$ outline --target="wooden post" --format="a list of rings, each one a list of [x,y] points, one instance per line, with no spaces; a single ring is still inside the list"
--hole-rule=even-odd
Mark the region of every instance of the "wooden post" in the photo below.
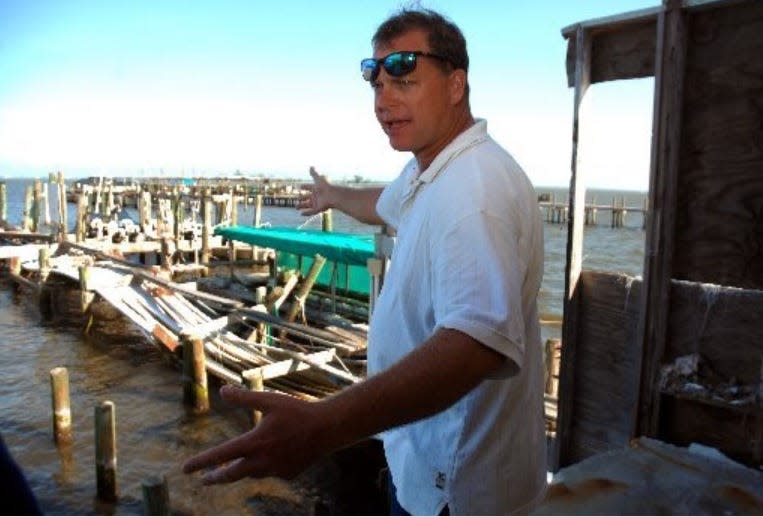
[[[40,229],[40,222],[42,207],[42,183],[39,179],[35,179],[33,186],[33,202],[31,228],[32,232],[37,233]]]
[[[160,259],[160,264],[163,269],[170,270],[172,269],[173,262],[173,258],[175,251],[174,241],[165,235],[165,236],[161,238],[160,244],[161,248]]]
[[[561,340],[557,338],[546,339],[545,348],[545,393],[553,397],[557,397],[558,393],[558,381],[561,344]]]
[[[45,226],[50,226],[51,222],[50,211],[49,195],[48,197],[49,186],[47,182],[41,184],[42,211],[43,217],[43,222]]]
[[[115,415],[115,407],[113,402],[105,401],[95,408],[95,438],[97,495],[100,500],[112,502],[117,500],[117,488],[116,469],[117,461]]]
[[[648,211],[649,203],[648,196],[644,198],[643,202],[642,223],[642,230],[645,230],[647,227],[647,223]]]
[[[82,265],[78,267],[79,275],[81,294],[81,309],[83,314],[87,313],[94,296],[92,292],[89,289],[89,278],[90,274],[88,265]]]
[[[230,226],[237,226],[238,210],[238,198],[235,192],[235,188],[232,188],[230,192],[231,212],[231,217]]]
[[[75,232],[75,242],[80,243],[85,242],[87,219],[88,195],[85,191],[84,193],[79,194],[77,200],[77,214]]]
[[[19,256],[13,256],[9,258],[9,267],[10,273],[14,276],[20,276],[21,272],[21,260]]]
[[[332,209],[326,209],[322,214],[322,231],[327,232],[333,232],[333,218]]]
[[[57,182],[59,206],[59,230],[62,241],[66,241],[68,232],[67,210],[66,187],[64,176],[62,171],[58,171],[56,183]]]
[[[181,334],[181,340],[183,347],[183,373],[184,403],[192,407],[197,414],[206,413],[209,409],[209,402],[205,361],[204,346],[202,338],[196,335],[187,333]]]
[[[66,368],[62,367],[55,367],[50,372],[50,378],[52,393],[53,427],[54,441],[59,446],[72,444],[72,422],[70,404],[70,398],[68,372]]]
[[[245,381],[247,386],[250,391],[262,392],[264,389],[264,378],[262,368],[259,367],[242,372],[242,376]],[[259,424],[262,418],[262,414],[260,411],[254,410],[252,414],[253,424],[255,427]]]
[[[23,218],[22,229],[25,231],[31,231],[32,227],[32,215],[33,193],[32,186],[28,184],[25,188],[25,194],[24,203]]]
[[[229,281],[233,283],[234,277],[236,256],[236,248],[234,240],[230,239],[228,242],[228,248],[229,270]]]
[[[689,32],[682,1],[677,0],[665,0],[657,21],[657,45],[656,49],[654,111],[652,134],[649,203],[652,214],[649,220],[645,242],[641,307],[637,335],[642,348],[642,363],[637,365],[641,375],[638,416],[633,435],[657,436],[659,425],[659,411],[660,401],[659,388],[660,368],[669,333],[669,317],[671,305],[671,283],[675,241],[674,237],[677,206],[678,178],[680,174],[681,119],[684,102],[684,79]]]
[[[170,509],[169,494],[166,476],[151,476],[142,482],[142,489],[144,512],[145,515],[170,515]]]
[[[181,231],[183,215],[183,207],[179,189],[176,187],[173,194],[172,204],[174,221],[173,224],[173,235],[175,240],[176,248],[179,249],[179,244],[181,236]]]
[[[212,209],[211,193],[211,189],[205,189],[202,199],[202,217],[203,221],[202,230],[202,255],[201,260],[203,264],[208,265],[211,257],[210,241],[212,230],[212,220],[211,207]]]
[[[150,191],[146,191],[141,193],[141,202],[140,219],[141,229],[144,234],[148,234],[149,230],[151,229],[152,213],[152,195]]]
[[[0,182],[0,221],[7,221],[7,186],[5,182]]]
[[[557,428],[557,453],[550,470],[556,471],[570,462],[571,454],[571,430],[574,419],[573,404],[575,381],[574,369],[577,345],[580,304],[580,290],[579,281],[582,268],[583,254],[583,220],[585,192],[585,167],[579,155],[586,137],[580,133],[581,123],[588,108],[586,93],[590,85],[592,45],[591,31],[580,25],[576,32],[575,83],[572,137],[572,160],[569,196],[570,217],[568,223],[567,258],[565,268],[565,292],[563,310],[562,340],[564,344],[559,376],[559,398]]]
[[[38,253],[39,273],[41,282],[45,281],[50,271],[50,249],[47,245],[39,248]]]
[[[326,258],[319,254],[315,254],[313,262],[307,276],[300,286],[295,296],[295,300],[290,306],[286,316],[286,321],[293,321],[301,310],[309,293],[326,261]]]
[[[261,223],[261,216],[262,212],[263,198],[262,194],[257,193],[255,200],[253,224],[255,228],[260,227]]]

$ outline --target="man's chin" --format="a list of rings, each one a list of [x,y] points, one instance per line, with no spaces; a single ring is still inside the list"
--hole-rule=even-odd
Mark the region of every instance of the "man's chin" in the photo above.
[[[402,152],[407,152],[411,151],[411,146],[402,142],[397,141],[391,138],[389,138],[389,144],[391,148],[397,151]]]

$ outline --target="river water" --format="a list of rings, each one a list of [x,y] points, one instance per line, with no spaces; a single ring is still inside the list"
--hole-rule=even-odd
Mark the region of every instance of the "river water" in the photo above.
[[[4,353],[0,357],[0,371],[4,371],[4,381],[0,386],[0,430],[10,450],[25,473],[45,513],[73,515],[112,514],[125,515],[142,513],[141,483],[151,476],[167,476],[173,514],[220,515],[282,513],[310,513],[317,508],[332,513],[358,513],[378,511],[378,501],[363,498],[361,490],[349,493],[359,476],[344,457],[331,457],[290,483],[273,480],[240,482],[228,487],[204,488],[195,477],[180,474],[182,460],[215,443],[238,435],[250,426],[245,413],[224,406],[213,394],[212,412],[205,416],[193,416],[182,406],[182,383],[179,371],[145,340],[116,339],[106,333],[97,331],[86,337],[78,323],[47,319],[38,309],[33,293],[18,289],[6,278],[0,280],[0,334]],[[600,217],[600,226],[585,228],[583,268],[641,275],[645,237],[640,214],[629,214],[624,228],[609,228],[607,215]],[[93,423],[94,408],[104,400],[112,400],[116,408],[119,501],[113,505],[96,501]],[[559,319],[562,311],[567,224],[545,224],[545,274],[539,300],[544,319]],[[66,366],[69,372],[74,438],[72,446],[61,450],[53,443],[49,372],[56,366]],[[262,221],[274,225],[320,227],[320,217],[307,221],[293,209],[264,207]],[[24,189],[32,180],[8,179],[8,222],[20,224]],[[600,203],[623,196],[626,206],[642,207],[645,193],[599,191],[588,193]],[[335,230],[371,234],[377,229],[356,223],[340,213],[334,213]],[[560,335],[558,323],[544,326],[544,338]],[[239,224],[252,222],[252,208],[239,210]],[[557,199],[564,199],[564,189],[537,189],[539,193],[553,193]],[[376,461],[374,450],[353,455]],[[68,222],[72,228],[75,215],[73,205],[68,206]],[[51,211],[54,220],[58,209],[51,188]]]

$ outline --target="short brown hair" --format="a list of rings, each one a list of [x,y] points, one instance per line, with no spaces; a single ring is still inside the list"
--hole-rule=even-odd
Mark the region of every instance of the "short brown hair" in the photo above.
[[[462,69],[468,73],[469,60],[465,39],[460,29],[452,22],[433,10],[423,9],[411,9],[405,8],[390,17],[379,26],[372,39],[372,45],[377,46],[388,43],[394,39],[412,30],[424,30],[428,35],[428,42],[431,52],[445,58],[454,69]]]

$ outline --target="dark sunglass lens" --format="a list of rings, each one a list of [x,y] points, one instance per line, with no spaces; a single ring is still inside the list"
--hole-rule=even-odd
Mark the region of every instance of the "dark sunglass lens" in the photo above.
[[[363,78],[367,81],[371,81],[375,79],[378,74],[378,64],[375,59],[370,58],[368,59],[363,59],[361,62],[361,69]]]
[[[413,71],[416,66],[416,54],[409,52],[396,52],[386,57],[384,61],[384,67],[387,73],[394,77],[399,77],[407,74]]]

